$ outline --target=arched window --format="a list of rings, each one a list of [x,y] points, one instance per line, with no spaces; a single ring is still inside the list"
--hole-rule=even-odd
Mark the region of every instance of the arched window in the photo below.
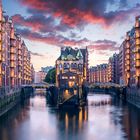
[[[82,73],[83,69],[83,65],[82,64],[78,64],[78,68],[80,72],[81,71]]]
[[[69,69],[70,68],[70,64],[68,62],[67,64],[67,68]]]
[[[74,70],[74,66],[75,66],[73,62],[71,65],[72,70],[73,68]]]
[[[59,64],[59,69],[62,70],[62,64]]]
[[[67,66],[67,65],[65,62],[63,66],[64,66],[64,70]]]
[[[64,63],[64,69],[69,69],[70,68],[70,64],[68,63]]]
[[[74,64],[74,68],[76,69],[77,68],[77,64],[75,62]]]

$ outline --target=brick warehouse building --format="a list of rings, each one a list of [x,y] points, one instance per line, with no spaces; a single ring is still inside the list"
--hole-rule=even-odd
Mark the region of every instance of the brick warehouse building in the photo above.
[[[31,58],[30,53],[27,48],[23,40],[22,40],[20,35],[16,33],[12,19],[7,16],[3,15],[2,4],[1,2],[0,5],[0,95],[12,93],[12,92],[17,90],[22,86],[20,85],[29,84],[33,82],[33,77],[34,69],[32,64],[31,63]]]
[[[59,89],[59,105],[63,104],[63,102],[68,102],[64,104],[75,105],[79,105],[79,101],[84,99],[86,97],[82,91],[83,86],[87,83],[88,83],[89,79],[88,62],[88,52],[87,48],[83,49],[74,48],[70,47],[63,47],[62,49],[61,47],[61,52],[60,56],[56,61],[56,85]]]
[[[124,62],[123,60],[124,67],[123,72],[124,70],[124,76],[123,80],[125,81],[125,84],[130,86],[130,85],[134,87],[139,86],[140,86],[140,16],[139,16],[137,17],[136,17],[135,21],[135,25],[131,30],[126,33],[126,35],[125,39],[123,43],[123,52]]]
[[[63,47],[61,50],[61,54],[59,58],[56,61],[56,86],[60,86],[60,81],[63,81],[63,73],[65,76],[67,72],[68,75],[71,75],[71,73],[74,73],[78,75],[79,82],[77,82],[81,85],[84,82],[88,82],[89,80],[88,62],[88,53],[87,48],[85,49],[74,49],[70,47]]]

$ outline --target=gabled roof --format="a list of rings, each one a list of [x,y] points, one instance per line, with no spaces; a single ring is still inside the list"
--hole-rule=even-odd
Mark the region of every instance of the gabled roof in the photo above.
[[[74,49],[71,47],[66,47],[61,49],[61,54],[59,58],[57,59],[60,60],[64,60],[66,61],[73,60],[71,61],[83,59],[84,58],[83,53],[84,55],[83,50],[84,49],[80,50],[82,49]]]

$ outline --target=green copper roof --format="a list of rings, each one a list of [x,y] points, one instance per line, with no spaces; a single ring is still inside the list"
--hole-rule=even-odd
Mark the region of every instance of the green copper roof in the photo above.
[[[79,49],[76,56],[77,59],[82,59],[83,57],[82,53]]]
[[[83,52],[84,49],[74,49],[70,47],[66,47],[61,49],[61,54],[59,58],[58,59],[58,60],[71,61],[83,59],[85,55],[85,53],[84,55],[85,51]]]

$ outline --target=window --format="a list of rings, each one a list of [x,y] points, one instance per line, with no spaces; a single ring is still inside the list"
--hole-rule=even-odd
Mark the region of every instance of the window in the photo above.
[[[62,76],[62,79],[68,79],[68,77],[64,76]]]
[[[62,64],[59,64],[59,68],[61,71],[62,67]]]
[[[84,65],[80,64],[78,66],[79,71],[83,71],[83,66]]]
[[[77,69],[77,64],[76,63],[72,63],[71,66],[72,69]]]
[[[69,69],[70,68],[70,64],[68,63],[64,63],[64,69]]]

